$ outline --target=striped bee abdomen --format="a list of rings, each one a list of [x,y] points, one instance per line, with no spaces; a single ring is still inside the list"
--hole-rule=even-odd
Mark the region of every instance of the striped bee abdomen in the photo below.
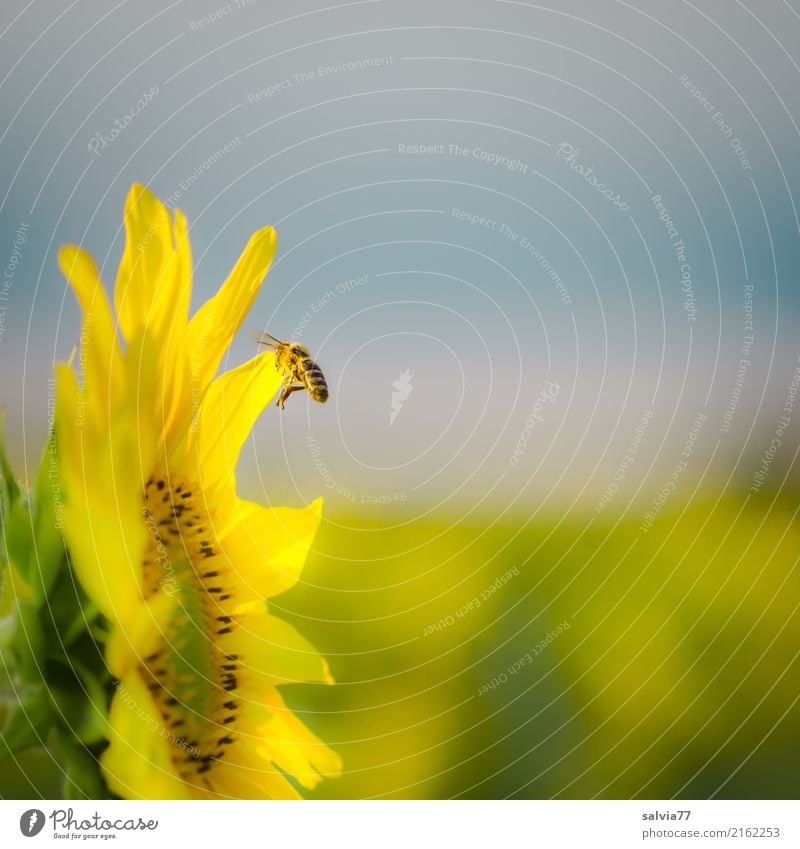
[[[321,370],[317,364],[310,358],[306,358],[300,361],[298,369],[298,375],[305,386],[311,398],[316,402],[323,403],[327,401],[329,394],[327,383]]]

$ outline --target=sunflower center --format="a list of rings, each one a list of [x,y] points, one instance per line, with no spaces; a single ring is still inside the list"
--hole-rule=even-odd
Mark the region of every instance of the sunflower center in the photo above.
[[[234,596],[228,585],[226,565],[219,553],[210,518],[201,506],[202,491],[173,475],[151,477],[144,490],[143,514],[150,538],[143,565],[145,594],[168,593],[176,602],[170,621],[162,628],[162,641],[157,651],[141,660],[140,671],[160,711],[164,726],[162,733],[172,743],[173,761],[184,780],[208,782],[206,774],[225,756],[225,750],[234,740],[233,732],[239,705],[234,692],[238,686],[239,656],[224,652],[219,638],[232,632],[237,624],[229,609]]]

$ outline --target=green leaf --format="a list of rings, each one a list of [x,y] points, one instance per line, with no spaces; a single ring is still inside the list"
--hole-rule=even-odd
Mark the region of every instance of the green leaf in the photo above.
[[[0,574],[0,655],[7,664],[9,660],[8,655],[16,633],[17,624],[16,609],[16,597],[13,585],[13,576],[10,568]]]
[[[61,531],[62,525],[62,496],[55,431],[51,431],[44,448],[37,472],[35,491],[36,495],[34,519],[35,534],[33,555],[29,565],[28,580],[38,599],[42,601],[47,597],[65,563],[65,547]]]
[[[99,613],[79,584],[73,570],[67,567],[60,572],[48,595],[47,610],[48,623],[56,635],[56,644],[51,647],[51,654],[55,645],[67,652],[72,644],[86,634]]]
[[[103,741],[108,734],[107,713],[108,696],[101,680],[108,675],[107,670],[91,670],[88,665],[71,657],[52,664],[48,672],[49,690],[62,726],[69,729],[71,734],[82,743],[90,745]]]
[[[0,482],[3,491],[0,518],[4,555],[2,559],[14,563],[29,589],[32,598],[39,606],[46,599],[65,563],[66,551],[61,532],[61,491],[58,470],[55,435],[51,432],[42,455],[36,477],[35,498],[25,498],[11,473],[2,446],[2,432],[0,432]]]
[[[1,577],[9,559],[7,544],[7,524],[12,508],[18,503],[20,491],[6,458],[4,443],[4,412],[0,407],[0,575]]]
[[[10,505],[18,501],[20,497],[20,490],[9,465],[6,457],[4,443],[4,433],[5,417],[4,410],[0,409],[0,477],[2,477],[4,497]]]
[[[104,664],[100,670],[93,670],[83,663],[73,659],[72,663],[85,688],[85,696],[89,701],[84,707],[84,713],[83,722],[76,729],[76,733],[84,744],[92,744],[107,739],[109,733],[108,718],[108,707],[109,699],[103,682],[108,680],[109,674]]]
[[[0,758],[17,753],[29,747],[42,745],[48,728],[54,722],[47,691],[44,685],[40,684],[35,686],[25,688],[17,692],[17,701],[11,704],[8,718],[0,735]]]
[[[19,500],[15,500],[9,505],[8,510],[3,516],[2,529],[6,556],[18,569],[21,576],[27,581],[31,554],[34,550],[33,519],[26,504]]]
[[[42,677],[46,660],[47,645],[37,606],[28,600],[17,597],[17,625],[13,640],[13,646],[17,660],[17,672],[22,680],[29,683],[39,683]]]
[[[59,728],[52,730],[49,740],[50,747],[63,764],[65,773],[63,792],[63,798],[70,800],[101,799],[108,798],[109,793],[104,783],[97,758],[68,731]]]

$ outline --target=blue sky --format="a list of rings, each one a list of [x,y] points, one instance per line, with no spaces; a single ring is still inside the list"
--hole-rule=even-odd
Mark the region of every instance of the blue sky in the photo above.
[[[798,74],[800,19],[789,3],[575,2],[547,5],[504,2],[368,2],[333,5],[252,3],[74,3],[53,19],[17,1],[7,3],[0,55],[2,109],[1,258],[5,269],[19,251],[5,300],[0,348],[12,454],[20,464],[33,464],[46,428],[47,381],[54,358],[65,358],[78,337],[78,313],[54,264],[55,250],[63,241],[83,242],[97,257],[110,285],[121,250],[121,210],[130,182],[142,181],[189,214],[195,261],[196,304],[215,290],[253,230],[269,222],[278,227],[280,252],[249,323],[283,337],[299,327],[329,378],[333,399],[323,408],[295,395],[283,415],[271,408],[257,426],[239,477],[248,488],[299,501],[323,492],[336,503],[396,497],[412,505],[447,504],[528,512],[533,504],[596,503],[618,472],[644,413],[653,411],[612,502],[653,501],[679,462],[699,413],[705,416],[679,477],[680,498],[696,486],[748,488],[775,433],[798,362]],[[769,485],[778,487],[797,450],[799,406],[771,465]],[[407,369],[413,387],[391,425],[393,384]],[[230,364],[253,353],[245,332],[231,349]],[[556,400],[536,405],[547,381],[559,383]],[[721,427],[735,397],[729,428]]]

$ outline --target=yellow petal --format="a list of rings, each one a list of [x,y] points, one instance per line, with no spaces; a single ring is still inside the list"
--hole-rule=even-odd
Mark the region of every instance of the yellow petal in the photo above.
[[[274,763],[282,770],[297,779],[302,786],[312,790],[326,776],[333,777],[341,774],[341,760],[337,753],[324,744],[287,706],[276,690],[269,690],[264,694],[263,705],[246,704],[243,708],[243,720],[252,719],[257,729],[258,738],[248,740],[257,752]]]
[[[256,419],[279,389],[282,379],[276,368],[273,352],[259,355],[237,368],[223,374],[212,383],[204,398],[200,415],[198,436],[189,452],[187,473],[190,477],[201,482],[206,493],[207,504],[213,508],[219,499],[221,489],[233,487],[235,469],[241,449]]]
[[[247,744],[238,743],[227,751],[225,760],[209,773],[209,780],[220,795],[240,799],[301,799],[300,795],[286,778],[259,755],[253,752]]]
[[[112,735],[110,744],[100,757],[102,768],[110,790],[120,797],[130,799],[186,799],[191,797],[188,787],[179,776],[172,761],[168,729],[163,726],[159,711],[138,673],[133,671],[123,677],[112,699],[109,720]]]
[[[193,407],[193,392],[189,367],[189,357],[185,348],[191,283],[192,263],[187,221],[182,211],[175,209],[175,234],[177,269],[177,279],[181,282],[175,307],[176,319],[171,324],[164,342],[164,428],[166,441],[177,441],[187,432],[196,411]]]
[[[192,378],[197,381],[201,391],[207,387],[215,375],[220,362],[232,339],[251,307],[259,291],[261,284],[274,256],[277,245],[277,237],[273,227],[265,227],[253,234],[231,273],[216,295],[207,301],[192,318],[187,329],[187,349],[190,353]]]
[[[157,379],[158,354],[155,343],[148,331],[142,329],[137,337],[129,341],[128,349],[124,362],[124,393],[119,404],[112,410],[106,427],[113,440],[112,444],[115,454],[115,468],[125,476],[127,494],[141,507],[144,484],[152,472],[157,450],[162,439],[164,387]],[[128,427],[120,427],[120,422],[126,422]]]
[[[58,263],[76,297],[83,312],[80,361],[85,369],[84,386],[86,397],[96,403],[100,410],[109,404],[109,395],[115,382],[119,380],[120,351],[116,343],[115,323],[99,273],[93,258],[79,247],[65,244],[58,252]]]
[[[172,303],[167,305],[170,312],[170,331],[178,336],[179,331],[182,335],[188,319],[192,282],[192,263],[191,246],[189,236],[189,225],[185,215],[180,209],[176,208],[174,212],[174,269],[175,287],[171,295],[175,299]]]
[[[110,670],[117,678],[122,678],[132,669],[136,669],[144,658],[156,651],[163,642],[165,632],[178,599],[167,592],[159,592],[151,598],[134,607],[120,627],[113,628],[105,649],[105,657]]]
[[[69,365],[64,363],[59,363],[54,367],[55,387],[55,410],[54,425],[56,429],[60,471],[63,471],[64,466],[79,457],[80,444],[78,423],[79,419],[79,390],[75,373]]]
[[[220,540],[221,552],[231,570],[243,587],[235,596],[242,599],[261,599],[279,594],[291,588],[297,581],[321,519],[322,500],[321,497],[305,508],[296,509],[284,507],[264,508],[254,504],[240,502],[240,521]]]
[[[220,638],[220,645],[226,653],[239,655],[242,670],[240,692],[244,697],[259,700],[267,689],[282,684],[305,682],[333,683],[327,663],[314,647],[290,624],[267,613],[262,607],[238,617],[238,624],[229,635]]]
[[[63,507],[64,531],[74,569],[84,589],[106,617],[115,622],[127,619],[134,604],[141,602],[140,575],[145,532],[140,516],[127,520],[115,511],[113,503],[103,506],[93,504],[92,509],[68,503]],[[74,499],[75,490],[71,489],[69,497]],[[130,526],[129,521],[135,521],[136,525]]]
[[[131,606],[140,598],[141,565],[147,533],[141,514],[141,487],[137,490],[136,477],[131,486],[130,473],[138,451],[135,424],[122,419],[104,434],[96,433],[79,423],[78,389],[74,375],[68,366],[62,365],[56,369],[56,426],[60,476],[64,497],[62,512],[63,532],[69,548],[73,567],[83,587],[104,614],[113,621],[124,619]]]
[[[125,338],[130,340],[145,327],[160,341],[166,330],[181,333],[186,322],[190,292],[190,259],[187,267],[188,240],[186,234],[185,220],[181,214],[176,222],[177,251],[173,243],[173,229],[169,210],[144,186],[134,183],[126,199],[124,219],[126,235],[125,245],[116,280],[114,301],[120,327]]]

